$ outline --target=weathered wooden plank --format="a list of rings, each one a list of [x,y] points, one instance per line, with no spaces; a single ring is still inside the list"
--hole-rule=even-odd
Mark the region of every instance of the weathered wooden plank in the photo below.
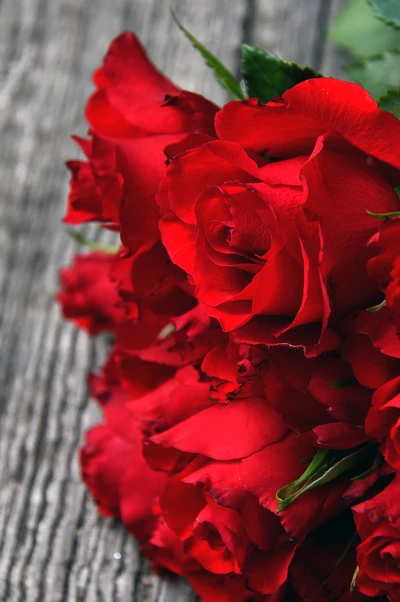
[[[345,77],[339,66],[345,62],[345,56],[327,40],[327,29],[345,0],[254,0],[254,26],[249,28],[250,42],[266,50],[273,51],[287,59],[292,60],[304,65],[309,65],[329,76]]]
[[[264,0],[255,0],[257,13],[257,18],[255,22],[253,35],[255,44],[267,50],[271,50],[290,60],[294,60],[300,64],[308,64],[314,67],[318,67],[321,60],[321,45],[325,38],[326,24],[329,18],[329,10],[330,0],[282,0],[269,2]]]
[[[76,0],[4,0],[0,8],[0,70],[2,81],[0,96],[2,143],[0,151],[1,196],[0,215],[1,364],[0,487],[0,600],[13,602],[110,601],[189,599],[188,588],[180,582],[150,577],[134,542],[117,523],[100,519],[80,480],[77,462],[77,450],[84,431],[98,420],[97,408],[87,397],[85,382],[88,369],[104,361],[105,340],[93,342],[63,322],[54,303],[58,267],[68,262],[76,249],[60,224],[66,197],[68,176],[62,161],[78,153],[68,137],[73,131],[83,133],[87,129],[82,117],[85,99],[90,91],[90,74],[99,62],[111,38],[123,29],[131,28],[138,32],[158,65],[183,86],[200,89],[220,101],[224,98],[196,53],[172,23],[166,2],[162,8],[157,0],[116,0],[112,2]],[[245,3],[225,0],[216,3],[208,0],[196,8],[192,0],[176,7],[181,18],[233,67]],[[222,25],[232,31],[232,37],[222,50]]]
[[[331,42],[328,37],[325,44],[322,61],[322,71],[324,74],[342,79],[349,79],[342,67],[351,62],[351,58],[346,53],[342,51]],[[336,18],[339,11],[348,0],[333,0],[331,8],[330,22],[332,23]]]
[[[155,62],[182,86],[199,91],[221,103],[225,98],[197,54],[169,19],[167,4],[154,0],[3,0],[0,4],[0,122],[3,136],[0,151],[0,292],[0,600],[7,602],[130,602],[135,599],[144,602],[179,602],[193,598],[188,587],[179,580],[166,580],[150,575],[138,552],[136,544],[115,521],[101,519],[80,480],[76,453],[84,431],[98,420],[97,408],[87,397],[85,382],[88,370],[102,363],[106,352],[106,340],[92,341],[63,322],[53,298],[57,283],[57,268],[67,263],[77,249],[60,224],[66,197],[68,176],[62,161],[78,154],[68,137],[71,132],[84,133],[83,106],[91,88],[89,78],[112,37],[123,29],[133,29],[141,36]],[[183,0],[176,3],[177,13],[184,23],[231,68],[238,71],[238,47],[242,39],[279,51],[285,56],[319,66],[325,41],[321,26],[329,18],[321,12],[326,0],[201,0]],[[331,50],[327,47],[323,60],[329,60]]]

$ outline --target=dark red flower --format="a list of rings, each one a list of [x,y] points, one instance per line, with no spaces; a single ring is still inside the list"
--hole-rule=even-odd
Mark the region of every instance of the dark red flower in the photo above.
[[[71,320],[80,328],[86,330],[89,334],[93,335],[103,331],[113,330],[118,322],[124,318],[124,311],[119,304],[119,297],[115,286],[109,275],[116,257],[112,254],[103,252],[93,252],[88,254],[76,255],[73,264],[68,268],[63,268],[60,272],[61,290],[57,295],[57,299],[61,306],[64,317]]]
[[[357,550],[357,562],[359,569],[356,581],[357,588],[368,596],[377,596],[386,594],[390,602],[399,602],[400,598],[400,480],[397,476],[382,492],[372,499],[358,505],[353,508],[357,530],[362,541]]]

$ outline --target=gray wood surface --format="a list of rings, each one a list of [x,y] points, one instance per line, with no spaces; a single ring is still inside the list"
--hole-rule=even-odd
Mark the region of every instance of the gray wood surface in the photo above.
[[[88,399],[85,384],[88,370],[102,363],[106,350],[105,339],[91,340],[62,320],[53,299],[57,286],[57,269],[69,262],[76,248],[60,223],[65,206],[69,177],[62,162],[79,154],[69,138],[70,133],[86,133],[82,110],[91,88],[90,78],[113,36],[123,29],[133,29],[141,38],[155,62],[181,86],[201,92],[222,104],[224,96],[196,53],[172,23],[168,13],[169,0],[0,0],[0,126],[2,133],[0,156],[0,602],[124,602],[187,601],[194,598],[188,586],[178,579],[164,579],[151,575],[135,544],[118,523],[100,518],[80,479],[76,454],[84,431],[99,419],[95,404]],[[342,55],[326,41],[326,29],[341,0],[178,0],[174,3],[183,22],[234,71],[239,71],[239,44],[244,41],[277,51],[291,59],[325,69],[326,74],[339,75]],[[91,226],[89,232],[104,237]]]

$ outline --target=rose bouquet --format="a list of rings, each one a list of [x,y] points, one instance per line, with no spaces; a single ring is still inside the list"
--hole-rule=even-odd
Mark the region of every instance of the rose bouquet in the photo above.
[[[104,422],[88,431],[81,453],[82,476],[102,515],[120,517],[156,570],[167,569],[187,578],[205,602],[361,601],[369,598],[400,601],[400,202],[396,189],[400,184],[400,122],[396,116],[400,95],[393,91],[378,104],[361,85],[328,78],[250,46],[243,47],[244,89],[226,68],[185,31],[235,99],[220,109],[202,96],[178,88],[155,69],[134,34],[126,32],[113,41],[94,79],[96,89],[86,108],[90,139],[76,139],[88,161],[69,161],[72,175],[66,222],[74,225],[94,220],[119,233],[121,245],[77,255],[72,266],[62,270],[59,298],[64,314],[91,335],[111,330],[114,344],[103,370],[89,376],[89,390],[102,409]]]

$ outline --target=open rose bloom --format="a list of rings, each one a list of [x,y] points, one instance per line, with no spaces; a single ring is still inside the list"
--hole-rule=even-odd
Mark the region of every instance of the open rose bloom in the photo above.
[[[120,233],[120,250],[80,253],[71,267],[62,270],[59,299],[64,315],[90,334],[113,332],[113,346],[104,368],[89,376],[89,389],[103,411],[103,422],[88,431],[81,453],[82,476],[102,515],[121,518],[157,571],[167,570],[186,577],[204,602],[357,602],[368,599],[400,602],[400,434],[400,221],[396,215],[378,219],[374,214],[396,214],[400,209],[396,187],[400,185],[400,120],[379,106],[360,85],[322,77],[302,80],[265,104],[254,98],[230,101],[221,109],[196,93],[180,90],[154,68],[134,35],[126,32],[113,41],[94,79],[96,88],[86,107],[90,138],[77,140],[88,160],[70,161],[71,187],[65,222],[75,225],[94,220]]]

